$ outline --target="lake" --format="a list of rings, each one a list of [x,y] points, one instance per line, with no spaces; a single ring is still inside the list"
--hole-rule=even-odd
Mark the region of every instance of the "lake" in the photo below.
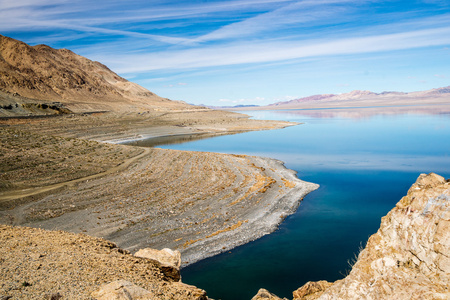
[[[308,281],[324,280],[333,281],[343,278],[349,271],[352,262],[369,237],[377,231],[381,217],[387,214],[407,191],[421,173],[435,172],[447,178],[450,176],[450,114],[369,114],[360,108],[356,114],[343,110],[325,110],[260,111],[244,112],[258,119],[286,120],[305,123],[279,130],[251,132],[241,134],[209,138],[157,147],[174,149],[255,155],[274,158],[284,161],[287,168],[296,170],[300,179],[320,184],[320,188],[305,197],[297,212],[287,218],[274,233],[220,255],[201,261],[181,270],[183,282],[205,289],[211,298],[226,300],[251,299],[261,287],[281,297],[292,299],[292,292]]]

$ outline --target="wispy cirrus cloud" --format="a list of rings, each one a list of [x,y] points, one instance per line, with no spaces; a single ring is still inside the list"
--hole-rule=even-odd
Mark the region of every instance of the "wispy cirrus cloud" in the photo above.
[[[335,22],[338,18],[343,20],[343,16],[354,10],[351,6],[344,6],[341,4],[355,3],[354,0],[319,0],[315,1],[298,1],[292,2],[270,11],[259,14],[253,17],[229,24],[202,36],[196,39],[197,41],[204,42],[214,40],[227,39],[250,36],[263,32],[274,31],[294,25],[298,28],[299,26],[325,24]],[[360,4],[365,1],[357,1],[355,2]]]
[[[365,37],[345,38],[328,41],[324,40],[290,41],[263,41],[247,43],[240,43],[181,50],[159,52],[144,54],[135,54],[131,56],[124,55],[103,57],[110,65],[114,65],[116,70],[122,73],[145,72],[157,70],[214,67],[230,65],[273,62],[312,57],[356,54],[418,48],[450,44],[450,26],[440,28],[412,31],[393,34],[375,35]]]
[[[186,37],[186,31],[176,30],[162,34],[152,33],[148,31],[172,28],[182,28],[191,25],[193,19],[196,23],[209,22],[213,19],[217,18],[217,14],[233,12],[243,10],[249,11],[265,9],[291,0],[280,1],[268,0],[246,0],[193,3],[189,1],[172,3],[165,1],[153,1],[149,6],[148,1],[128,1],[125,7],[121,1],[98,1],[94,2],[83,0],[74,2],[65,0],[45,0],[41,1],[23,0],[14,1],[8,0],[0,0],[0,32],[73,31],[80,37],[83,33],[90,36],[97,34],[114,37],[118,36],[127,37],[133,37],[139,39],[149,39],[168,44],[181,44],[192,43],[192,37]],[[75,34],[71,33],[67,35],[60,35],[62,41]],[[57,41],[56,35],[52,34],[48,41]],[[46,37],[44,33],[40,40],[46,43]],[[189,35],[196,35],[196,29]]]

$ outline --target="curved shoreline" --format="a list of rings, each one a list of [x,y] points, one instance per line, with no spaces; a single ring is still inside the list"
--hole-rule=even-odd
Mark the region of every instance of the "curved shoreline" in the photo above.
[[[286,168],[281,161],[272,159],[252,156],[147,148],[145,152],[135,159],[127,167],[90,180],[78,180],[75,187],[55,190],[52,194],[42,195],[34,201],[0,213],[0,222],[5,223],[53,230],[57,229],[78,233],[82,232],[95,237],[102,237],[117,243],[120,247],[134,252],[142,248],[170,248],[180,250],[184,266],[231,249],[273,232],[286,216],[295,212],[302,198],[308,193],[316,189],[318,185],[302,181],[295,176],[295,172]]]
[[[203,259],[217,255],[260,238],[275,231],[288,215],[295,213],[304,197],[309,193],[317,189],[320,185],[300,180],[296,175],[296,172],[285,167],[283,162],[275,159],[253,156],[252,158],[262,165],[266,165],[278,173],[284,178],[296,184],[289,192],[282,196],[274,199],[269,191],[261,201],[258,209],[247,215],[249,219],[239,227],[231,231],[226,232],[211,239],[201,242],[187,249],[183,253],[183,263],[182,267],[199,261]]]
[[[22,225],[52,230],[56,229],[102,237],[114,241],[122,248],[133,251],[143,248],[172,248],[182,251],[184,266],[244,244],[274,231],[286,216],[295,212],[302,198],[319,186],[298,180],[294,171],[286,169],[282,162],[273,159],[240,155],[148,148],[127,163],[102,173],[45,187],[33,189],[33,197],[27,194],[14,195],[15,199],[27,197],[27,201],[15,200],[12,209],[0,211],[0,223]],[[132,117],[133,122],[116,132],[118,125],[112,125],[114,115],[78,117],[73,127],[63,126],[65,118],[60,118],[55,124],[41,123],[31,129],[28,124],[16,124],[17,129],[36,131],[45,135],[75,136],[82,139],[107,143],[113,147],[127,147],[113,144],[125,140],[135,140],[143,136],[176,138],[194,135],[211,137],[257,130],[279,129],[298,124],[289,122],[267,121],[255,121],[239,116],[233,121],[216,120],[217,117],[225,118],[221,112],[209,112],[207,121],[185,126],[197,118],[198,114],[168,113],[163,116],[172,120],[170,125],[151,125],[145,122],[150,119],[141,115]],[[85,126],[99,123],[99,127],[95,127],[90,131],[84,131]],[[117,124],[129,124],[126,118]],[[70,155],[70,149],[66,148],[64,155]]]

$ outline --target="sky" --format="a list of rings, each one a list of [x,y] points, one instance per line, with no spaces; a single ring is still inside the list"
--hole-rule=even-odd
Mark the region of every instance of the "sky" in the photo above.
[[[82,56],[101,62],[123,77],[141,85],[160,96],[175,100],[183,100],[189,103],[223,106],[230,105],[263,105],[317,94],[332,93],[337,94],[357,90],[410,92],[450,86],[450,0],[305,0],[301,1],[279,0],[181,0],[177,1],[147,0],[120,1],[116,0],[0,0],[0,34],[21,40],[31,45],[46,44],[54,48],[67,48]]]

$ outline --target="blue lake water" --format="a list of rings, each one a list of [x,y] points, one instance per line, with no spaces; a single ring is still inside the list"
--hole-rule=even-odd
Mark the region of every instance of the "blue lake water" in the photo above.
[[[280,297],[292,298],[292,292],[308,281],[323,280],[334,281],[342,278],[349,270],[349,263],[365,244],[369,236],[377,231],[381,219],[400,199],[421,173],[435,172],[447,178],[450,176],[450,115],[403,114],[399,115],[359,115],[354,119],[344,113],[328,114],[301,110],[281,111],[246,112],[255,118],[296,121],[304,124],[279,130],[251,132],[158,147],[174,149],[255,155],[275,158],[285,162],[286,167],[297,171],[300,179],[321,184],[320,188],[306,197],[295,214],[289,216],[276,232],[226,253],[207,259],[182,269],[183,282],[195,285],[206,290],[211,298],[217,299],[250,300],[262,286]]]

